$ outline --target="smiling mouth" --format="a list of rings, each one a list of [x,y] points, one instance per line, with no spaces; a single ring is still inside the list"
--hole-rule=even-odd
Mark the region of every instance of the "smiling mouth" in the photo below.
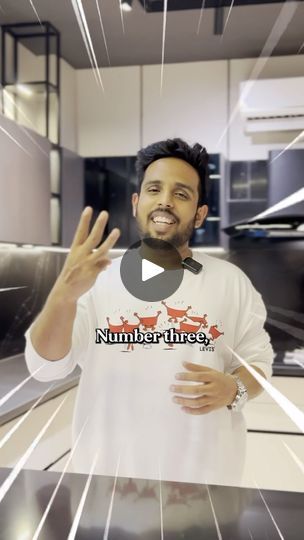
[[[175,220],[163,217],[154,217],[156,218],[152,218],[152,222],[156,224],[162,224],[171,225],[176,223],[176,221]]]
[[[176,219],[168,212],[155,212],[153,216],[152,214],[151,220],[154,224],[159,225],[167,226],[171,225],[176,224]]]

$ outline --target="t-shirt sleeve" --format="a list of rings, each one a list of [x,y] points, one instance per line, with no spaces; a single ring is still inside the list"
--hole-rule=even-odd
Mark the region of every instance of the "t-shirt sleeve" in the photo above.
[[[26,341],[25,352],[25,358],[28,369],[34,378],[42,382],[53,380],[62,379],[71,373],[75,368],[77,364],[82,368],[87,351],[94,321],[95,313],[91,290],[79,298],[77,305],[77,309],[73,327],[72,340],[72,345],[68,354],[60,360],[50,361],[39,355],[33,346],[30,334],[33,324],[29,327],[25,334]]]
[[[253,367],[257,367],[261,369],[269,381],[272,374],[272,365],[274,357],[274,352],[271,343],[269,334],[264,327],[267,316],[266,308],[261,295],[254,287],[249,278],[241,271],[239,277],[239,283],[237,295],[238,301],[236,305],[238,312],[236,321],[236,325],[233,350],[244,360]],[[227,370],[230,374],[242,365],[237,357],[233,355],[231,364]]]

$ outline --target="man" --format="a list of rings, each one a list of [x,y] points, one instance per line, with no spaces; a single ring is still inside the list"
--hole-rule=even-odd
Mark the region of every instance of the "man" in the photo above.
[[[262,376],[270,378],[273,353],[268,334],[264,330],[266,311],[261,297],[245,274],[233,264],[202,253],[194,255],[204,267],[198,275],[185,270],[181,285],[175,293],[159,302],[148,303],[134,297],[125,289],[120,276],[120,258],[110,261],[109,251],[118,239],[119,231],[115,228],[98,248],[109,215],[102,211],[89,234],[92,209],[86,208],[81,217],[68,257],[40,315],[27,332],[26,359],[30,372],[42,367],[36,377],[43,381],[63,378],[78,365],[82,368],[73,421],[73,441],[80,435],[74,458],[74,471],[88,472],[95,456],[97,460],[95,473],[142,478],[161,478],[168,480],[234,484],[240,481],[245,455],[246,429],[241,409],[247,400],[258,395],[263,389],[237,358],[242,357]],[[168,242],[177,249],[182,259],[192,255],[189,240],[194,229],[202,225],[208,213],[206,188],[208,153],[198,144],[191,147],[179,138],[150,145],[138,152],[136,168],[140,185],[138,193],[132,196],[133,213],[142,238],[154,238]],[[95,328],[123,331],[126,324],[143,331],[151,329],[162,332],[170,327],[180,331],[187,326],[205,333],[206,340],[202,343],[167,344],[162,340],[149,346],[138,344],[132,346],[95,343]]]

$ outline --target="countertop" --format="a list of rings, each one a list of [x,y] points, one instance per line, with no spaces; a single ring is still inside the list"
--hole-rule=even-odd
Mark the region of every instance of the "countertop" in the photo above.
[[[45,514],[48,504],[62,475],[54,472],[22,470],[0,502],[0,539],[10,540],[32,539],[38,527],[42,524],[39,537],[48,540],[74,538],[78,540],[93,540],[97,539],[112,540],[220,540],[276,540],[280,538],[287,540],[299,540],[303,538],[304,522],[304,493],[286,492],[232,487],[129,479],[93,476],[89,485],[87,475],[65,473],[50,507]],[[0,469],[0,487],[11,473],[11,469]],[[68,536],[74,521],[76,536]]]
[[[45,392],[46,392],[40,403],[40,404],[53,398],[78,384],[81,371],[78,366],[72,373],[63,379],[55,381],[45,382],[40,382],[31,377],[20,389],[16,391],[8,400],[3,403],[0,409],[0,425],[4,424],[26,412],[38,399]],[[20,354],[0,361],[0,403],[3,398],[23,381],[29,377],[29,372],[26,365],[24,355]],[[1,538],[1,526],[0,528],[0,540]],[[49,388],[48,392],[45,391]]]

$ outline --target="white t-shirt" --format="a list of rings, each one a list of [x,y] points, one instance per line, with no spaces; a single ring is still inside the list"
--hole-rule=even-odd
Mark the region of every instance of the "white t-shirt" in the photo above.
[[[246,429],[243,414],[230,411],[225,407],[204,415],[191,415],[181,410],[181,406],[172,401],[174,395],[169,388],[172,384],[181,384],[175,378],[175,373],[186,372],[181,362],[188,361],[230,374],[241,365],[228,346],[249,363],[262,369],[268,379],[272,374],[273,351],[268,333],[264,329],[266,311],[262,298],[243,271],[231,263],[200,253],[193,256],[203,264],[203,270],[197,275],[185,270],[183,280],[178,290],[162,302],[144,302],[130,295],[120,279],[120,258],[114,260],[107,270],[100,273],[94,286],[78,300],[71,352],[61,360],[50,362],[39,356],[32,346],[28,328],[25,355],[30,373],[43,365],[43,369],[35,377],[42,381],[64,378],[78,365],[82,368],[73,419],[73,443],[85,425],[74,454],[73,463],[75,472],[88,473],[98,451],[95,473],[125,477],[159,479],[186,482],[232,484],[240,482],[246,450]],[[169,328],[206,333],[206,343],[168,345],[163,339],[151,345],[95,343],[96,327],[114,332],[131,328],[127,325],[137,326],[140,331],[162,331]]]

